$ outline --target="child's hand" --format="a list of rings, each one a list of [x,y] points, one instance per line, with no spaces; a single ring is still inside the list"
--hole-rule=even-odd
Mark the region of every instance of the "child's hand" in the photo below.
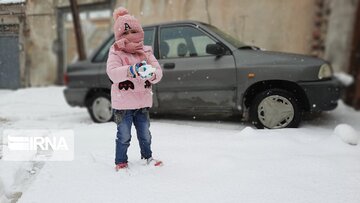
[[[150,65],[144,65],[140,67],[139,66],[138,72],[141,78],[143,79],[147,79],[152,77],[154,72],[157,70]]]
[[[133,65],[129,67],[129,76],[133,77],[134,79],[136,76],[140,76],[143,79],[147,79],[152,77],[156,69],[151,66],[152,65],[147,65],[146,61],[141,61],[143,62],[139,63]]]
[[[146,65],[146,61],[142,61],[141,63],[137,63],[129,67],[129,69],[128,73],[129,77],[136,78],[136,76],[139,76],[138,70],[142,65]]]

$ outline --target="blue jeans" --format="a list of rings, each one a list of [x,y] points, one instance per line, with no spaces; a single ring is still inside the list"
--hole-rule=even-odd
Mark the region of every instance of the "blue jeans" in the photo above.
[[[114,110],[114,120],[117,125],[116,151],[115,158],[115,164],[123,163],[127,163],[128,159],[127,154],[128,147],[130,146],[131,136],[131,129],[133,122],[137,132],[137,137],[139,142],[140,148],[141,158],[147,159],[152,157],[151,144],[151,134],[149,128],[150,127],[149,108],[140,108],[142,109],[128,110]]]

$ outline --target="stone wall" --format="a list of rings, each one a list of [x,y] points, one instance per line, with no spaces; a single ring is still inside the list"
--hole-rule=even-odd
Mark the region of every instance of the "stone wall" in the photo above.
[[[56,75],[57,65],[56,56],[52,50],[53,46],[53,42],[56,38],[56,23],[55,6],[52,1],[44,0],[28,0],[26,3],[26,16],[27,28],[28,30],[26,34],[26,65],[29,69],[30,79],[30,86],[37,86],[54,84],[56,80]]]
[[[327,35],[326,40],[326,49],[324,58],[332,63],[333,67],[335,71],[342,71],[347,72],[349,67],[351,48],[352,38],[354,26],[355,14],[357,6],[360,0],[346,0],[348,1],[340,0],[331,0],[330,6],[331,10]]]
[[[117,0],[116,6],[125,6],[135,16],[139,18],[144,25],[161,22],[189,19],[193,20],[197,20],[212,24],[220,28],[224,31],[236,37],[246,43],[264,48],[268,50],[283,51],[307,54],[310,52],[311,31],[313,28],[313,19],[315,11],[314,0],[291,1],[285,0],[259,0],[255,1],[251,0],[228,0],[224,1],[214,0]]]
[[[58,66],[56,52],[54,52],[54,43],[57,38],[57,23],[56,8],[59,7],[69,6],[69,0],[26,0],[26,27],[27,31],[24,33],[25,37],[25,66],[27,70],[26,73],[27,81],[25,86],[39,86],[55,84],[57,80]],[[102,2],[104,0],[78,0],[78,4],[86,4],[98,2]]]
[[[314,25],[317,9],[315,0],[292,1],[288,0],[228,0],[224,1],[216,0],[78,0],[79,4],[106,2],[113,1],[115,7],[124,6],[145,25],[156,23],[180,20],[197,20],[212,24],[250,45],[255,45],[268,50],[281,51],[305,54],[313,54],[312,49]],[[21,53],[25,59],[22,63],[22,71],[27,85],[36,86],[55,84],[59,68],[56,53],[53,51],[58,29],[56,12],[58,7],[69,6],[69,0],[26,0],[26,8],[25,23],[21,24],[23,32],[19,35],[22,40],[24,49]],[[336,71],[346,71],[348,67],[353,25],[353,18],[358,0],[325,0],[330,2],[331,12],[328,21],[325,44],[325,53],[324,58],[332,63]],[[1,16],[6,21],[18,20],[11,17]]]

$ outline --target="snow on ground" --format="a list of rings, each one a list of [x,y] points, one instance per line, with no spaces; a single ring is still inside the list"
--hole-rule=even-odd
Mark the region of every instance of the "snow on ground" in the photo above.
[[[85,109],[69,107],[64,100],[61,87],[23,89],[16,91],[0,91],[0,132],[5,129],[34,129],[39,128],[62,129],[73,129],[75,133],[75,160],[67,162],[22,162],[0,161],[0,203],[7,202],[20,198],[18,202],[180,202],[339,202],[360,203],[360,146],[343,142],[358,140],[360,129],[360,113],[341,103],[335,111],[327,112],[315,119],[306,121],[298,129],[258,130],[246,123],[209,121],[153,119],[151,125],[154,157],[164,161],[164,166],[159,168],[145,166],[141,164],[136,135],[132,140],[129,152],[130,170],[115,173],[114,168],[114,142],[116,130],[114,123],[96,124],[91,121]]]

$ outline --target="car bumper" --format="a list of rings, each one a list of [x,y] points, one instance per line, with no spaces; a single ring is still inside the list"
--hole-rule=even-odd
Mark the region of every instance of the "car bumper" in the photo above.
[[[303,82],[299,83],[300,85],[303,89],[304,90],[309,102],[310,108],[309,110],[312,112],[326,111],[335,109],[337,106],[338,100],[340,99],[343,87],[339,80],[337,78],[333,78],[329,80],[316,81],[310,82]]]
[[[77,106],[84,107],[85,105],[85,101],[86,95],[88,91],[88,89],[86,88],[67,88],[65,89],[64,90],[64,95],[67,102],[70,106]]]

